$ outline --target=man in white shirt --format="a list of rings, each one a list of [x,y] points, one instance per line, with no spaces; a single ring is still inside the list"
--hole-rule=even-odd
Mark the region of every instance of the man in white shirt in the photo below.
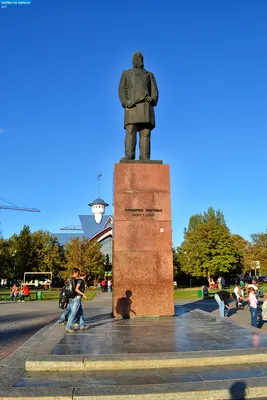
[[[240,297],[241,299],[240,293],[241,295],[240,290],[240,285],[236,284],[234,291],[236,298],[236,307],[237,309],[240,304]]]

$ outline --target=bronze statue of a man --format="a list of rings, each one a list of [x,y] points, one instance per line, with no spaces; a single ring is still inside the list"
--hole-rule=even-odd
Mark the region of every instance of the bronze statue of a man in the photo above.
[[[150,138],[151,130],[155,128],[154,106],[157,105],[159,94],[154,74],[144,69],[143,56],[140,52],[135,52],[132,58],[133,68],[123,71],[119,86],[119,96],[122,106],[125,110],[124,123],[124,128],[126,129],[125,146],[125,155],[124,159],[135,159],[136,137],[137,131],[139,131],[140,137],[139,147],[140,149],[139,160],[150,160]]]

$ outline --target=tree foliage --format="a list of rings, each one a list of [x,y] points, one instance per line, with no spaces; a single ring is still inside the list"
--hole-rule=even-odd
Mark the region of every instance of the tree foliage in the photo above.
[[[10,239],[10,253],[11,257],[14,257],[15,269],[15,277],[22,279],[24,271],[33,271],[34,265],[34,255],[33,242],[32,237],[29,226],[25,225],[19,234],[14,234]]]
[[[251,265],[253,264],[254,260],[253,247],[251,243],[239,235],[237,234],[233,234],[232,237],[233,238],[236,250],[236,256],[238,264],[238,272],[245,274],[251,270]]]
[[[2,238],[0,238],[0,275],[1,279],[4,278],[6,279],[12,276],[13,278],[13,269],[14,267],[10,253],[9,245],[9,241]]]
[[[66,266],[66,270],[62,274],[63,277],[66,278],[71,274],[71,270],[75,267],[82,269],[87,271],[88,278],[94,279],[98,279],[104,276],[104,257],[101,251],[101,246],[98,242],[89,240],[85,238],[73,238],[69,243],[65,244]]]
[[[230,232],[226,225],[222,211],[216,211],[210,208],[203,215],[199,214],[190,218],[188,227],[184,234],[184,239],[179,254],[179,259],[183,271],[197,277],[208,277],[221,273],[226,273],[236,269],[238,262],[235,244]]]
[[[267,231],[264,233],[257,233],[250,235],[251,237],[252,243],[252,247],[251,251],[253,258],[254,262],[259,260],[260,264],[260,268],[261,274],[266,274],[267,272]],[[255,262],[254,265],[255,267]]]
[[[180,260],[181,247],[179,246],[175,248],[173,248],[173,265],[174,279],[180,287],[189,285],[192,281],[191,280],[191,276],[186,274],[183,270],[182,267]]]
[[[33,250],[34,264],[33,271],[39,271],[44,272],[48,271],[52,272],[54,276],[58,276],[59,272],[63,269],[65,259],[64,254],[64,248],[59,243],[56,237],[47,231],[38,230],[32,234],[33,246]]]
[[[190,217],[188,227],[184,229],[184,235],[185,235],[189,232],[193,231],[197,226],[201,224],[209,221],[212,220],[216,221],[219,224],[221,224],[226,226],[224,215],[220,210],[215,210],[211,207],[209,207],[208,210],[203,213],[193,215]]]
[[[31,233],[29,226],[24,226],[19,234],[14,234],[9,240],[0,239],[0,274],[1,278],[13,278],[15,271],[15,277],[22,280],[24,272],[38,271],[43,272],[49,271],[53,273],[53,276],[57,276],[65,262],[64,257],[64,249],[58,242],[56,237],[47,231],[41,231],[41,230]]]

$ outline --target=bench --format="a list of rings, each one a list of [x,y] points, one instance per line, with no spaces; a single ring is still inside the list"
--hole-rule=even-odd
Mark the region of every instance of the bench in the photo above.
[[[0,300],[10,300],[10,295],[0,295]],[[30,295],[26,297],[24,297],[25,302],[26,301],[31,301],[31,295]],[[16,301],[20,300],[18,298],[17,297]]]

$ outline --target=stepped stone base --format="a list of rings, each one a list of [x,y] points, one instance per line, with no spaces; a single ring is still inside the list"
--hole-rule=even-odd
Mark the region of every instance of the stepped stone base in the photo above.
[[[123,385],[115,384],[93,384],[84,388],[81,380],[81,384],[73,387],[65,387],[58,381],[58,387],[31,387],[27,386],[5,390],[0,390],[0,400],[27,400],[31,399],[38,400],[132,400],[193,400],[197,399],[202,400],[207,399],[211,400],[222,399],[226,400],[235,399],[257,399],[266,398],[266,376],[249,379],[232,379],[192,382],[188,380],[182,381],[177,377],[177,383],[147,383],[145,378],[141,384],[127,384]],[[64,383],[64,378],[60,380]]]
[[[258,399],[266,398],[267,388],[267,336],[255,328],[242,328],[226,320],[200,310],[191,310],[184,306],[176,306],[176,318],[140,318],[121,320],[110,318],[110,300],[108,308],[103,306],[109,294],[97,294],[97,306],[90,311],[91,304],[85,301],[86,319],[91,329],[66,335],[64,329],[59,323],[51,324],[37,333],[22,346],[0,362],[0,400],[148,400],[231,399],[235,398]],[[206,300],[211,305],[217,306],[213,300]]]
[[[47,371],[51,372],[60,371],[75,371],[108,370],[126,370],[164,368],[182,368],[189,367],[212,366],[238,364],[262,363],[267,362],[267,348],[263,349],[248,349],[215,351],[175,353],[136,354],[122,355],[113,355],[91,356],[80,357],[64,356],[50,356],[46,357],[30,358],[26,361],[25,370],[34,372]]]

